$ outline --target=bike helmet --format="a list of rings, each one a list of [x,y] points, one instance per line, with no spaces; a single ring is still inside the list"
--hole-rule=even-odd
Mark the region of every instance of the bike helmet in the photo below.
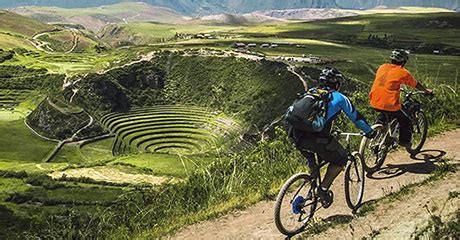
[[[337,89],[345,80],[345,78],[341,72],[335,68],[327,67],[323,69],[320,75],[319,80],[320,85],[326,86],[333,87]]]
[[[402,49],[394,49],[391,54],[390,57],[390,59],[396,62],[407,62],[409,59],[409,51]]]

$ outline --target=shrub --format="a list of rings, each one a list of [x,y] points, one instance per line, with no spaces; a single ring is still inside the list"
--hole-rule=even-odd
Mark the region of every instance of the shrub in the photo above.
[[[7,178],[14,178],[23,179],[28,177],[28,176],[27,172],[23,170],[21,171],[16,172],[18,171],[4,170],[0,170],[0,177]]]
[[[61,188],[65,187],[65,185],[56,181],[49,176],[44,174],[33,174],[26,179],[26,183],[30,184],[34,186],[43,186],[43,188],[50,190],[55,190],[53,189]]]

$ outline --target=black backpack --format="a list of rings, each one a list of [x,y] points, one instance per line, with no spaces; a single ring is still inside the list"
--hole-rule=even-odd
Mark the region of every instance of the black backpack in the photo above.
[[[308,132],[317,132],[322,130],[324,126],[325,119],[327,111],[327,105],[330,96],[329,91],[321,89],[313,88],[308,90],[305,94],[299,96],[294,102],[287,110],[284,116],[285,121],[291,125],[295,129]]]

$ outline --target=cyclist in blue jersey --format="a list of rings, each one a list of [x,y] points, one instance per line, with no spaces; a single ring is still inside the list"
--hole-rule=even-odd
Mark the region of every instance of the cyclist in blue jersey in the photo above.
[[[369,137],[373,138],[374,132],[365,119],[356,109],[351,102],[346,96],[339,92],[341,85],[345,79],[343,75],[336,68],[326,68],[320,73],[318,89],[328,90],[326,115],[316,129],[308,132],[299,130],[298,129],[288,125],[289,136],[296,146],[302,153],[307,154],[307,151],[314,152],[323,160],[330,163],[321,185],[317,190],[318,195],[324,208],[328,208],[333,203],[332,193],[329,189],[335,179],[343,169],[347,162],[347,153],[344,147],[339,143],[337,139],[332,136],[330,132],[333,122],[342,111],[351,121]],[[310,160],[312,156],[305,156]]]

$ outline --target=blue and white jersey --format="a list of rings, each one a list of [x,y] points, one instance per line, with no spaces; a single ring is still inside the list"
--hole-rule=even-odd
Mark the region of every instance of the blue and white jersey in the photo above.
[[[343,111],[352,122],[360,129],[366,134],[372,132],[372,128],[368,124],[365,119],[355,108],[351,102],[346,96],[341,93],[337,91],[332,91],[330,94],[330,99],[327,106],[327,112],[325,120],[325,125],[327,125],[337,118],[338,115]]]

